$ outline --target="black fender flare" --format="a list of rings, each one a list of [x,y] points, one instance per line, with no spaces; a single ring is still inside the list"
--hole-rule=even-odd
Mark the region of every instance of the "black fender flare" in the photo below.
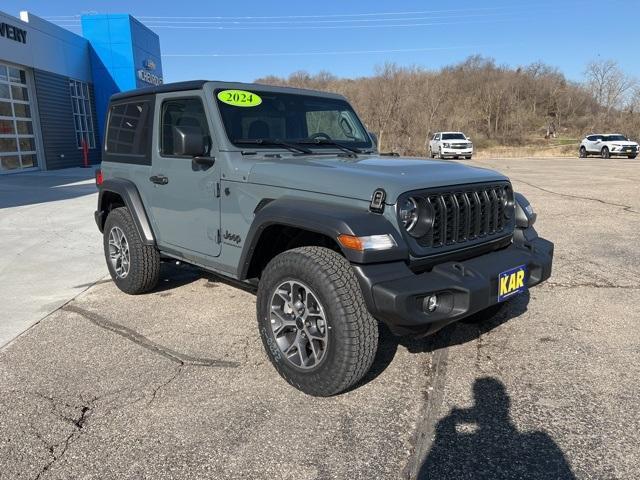
[[[104,193],[109,192],[113,192],[121,197],[129,211],[142,241],[146,245],[156,245],[155,236],[152,229],[140,194],[135,184],[130,180],[118,178],[104,180],[99,187],[98,206],[96,213],[96,221],[101,232],[104,226],[104,222],[108,213],[104,204]]]
[[[516,218],[516,224],[517,228],[528,228],[534,224],[537,218],[537,216],[529,202],[524,195],[516,192],[514,195],[516,206],[516,210],[515,214]]]
[[[346,206],[328,202],[287,196],[272,200],[262,200],[259,205],[265,205],[256,212],[245,241],[239,264],[239,279],[246,279],[253,256],[259,245],[261,235],[269,226],[278,225],[292,227],[324,235],[335,241],[350,262],[360,264],[404,260],[408,258],[408,249],[401,235],[383,215],[371,212],[367,209]],[[396,243],[395,247],[385,250],[360,252],[342,247],[336,238],[342,234],[365,236],[383,234],[390,234]]]

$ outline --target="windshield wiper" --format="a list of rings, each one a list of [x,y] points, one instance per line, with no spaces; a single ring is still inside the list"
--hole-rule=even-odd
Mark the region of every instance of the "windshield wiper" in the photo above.
[[[252,144],[268,146],[279,146],[287,148],[287,149],[307,154],[313,154],[312,150],[301,146],[296,143],[291,143],[277,139],[259,138],[261,139],[234,139],[233,142],[236,143]]]
[[[341,149],[346,152],[353,154],[360,154],[364,152],[360,148],[349,146],[336,141],[332,139],[322,138],[317,138],[313,139],[309,138],[297,142],[295,143],[313,145],[313,144],[320,145],[328,145],[335,146]]]

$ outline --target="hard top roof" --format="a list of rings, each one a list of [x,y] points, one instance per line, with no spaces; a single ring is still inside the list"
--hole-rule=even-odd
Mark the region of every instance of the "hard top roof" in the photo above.
[[[321,96],[339,99],[345,99],[342,95],[314,90],[289,87],[285,87],[253,83],[232,82],[199,80],[176,82],[126,91],[112,95],[110,101],[118,101],[129,98],[140,96],[183,91],[200,90],[207,84],[211,84],[216,88],[254,90]]]

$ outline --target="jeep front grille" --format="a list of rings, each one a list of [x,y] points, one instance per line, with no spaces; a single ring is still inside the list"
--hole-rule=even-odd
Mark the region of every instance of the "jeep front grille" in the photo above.
[[[432,227],[428,233],[416,239],[418,244],[424,248],[436,248],[493,238],[511,232],[506,228],[511,224],[505,216],[505,208],[513,208],[507,206],[511,195],[511,187],[507,184],[478,186],[462,186],[455,190],[435,193],[426,192],[415,196],[424,200],[432,208],[433,220]]]

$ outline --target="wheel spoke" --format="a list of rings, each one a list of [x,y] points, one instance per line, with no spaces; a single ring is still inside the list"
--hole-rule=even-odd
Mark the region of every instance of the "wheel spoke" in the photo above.
[[[271,312],[276,318],[280,325],[274,327],[274,320],[272,317],[272,324],[274,335],[278,336],[285,327],[295,327],[296,323],[294,319],[288,318],[284,314],[279,311],[277,307],[272,306]]]

